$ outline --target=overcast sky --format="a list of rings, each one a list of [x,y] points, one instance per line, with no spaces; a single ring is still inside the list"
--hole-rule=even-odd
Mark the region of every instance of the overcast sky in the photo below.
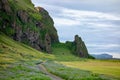
[[[69,41],[73,41],[74,39],[74,35],[78,34],[83,40],[86,44],[87,47],[90,54],[98,54],[107,53],[112,55],[117,58],[120,58],[120,0],[32,0],[32,1],[35,5],[36,6],[40,6],[44,8],[48,11],[50,15],[53,19],[55,24],[54,24],[58,32],[59,38],[61,42]]]

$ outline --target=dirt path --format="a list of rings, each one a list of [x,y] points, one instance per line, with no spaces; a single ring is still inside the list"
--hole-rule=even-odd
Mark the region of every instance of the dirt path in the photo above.
[[[63,80],[63,79],[51,73],[49,73],[43,65],[42,63],[38,65],[39,69],[44,73],[49,76],[52,80]]]

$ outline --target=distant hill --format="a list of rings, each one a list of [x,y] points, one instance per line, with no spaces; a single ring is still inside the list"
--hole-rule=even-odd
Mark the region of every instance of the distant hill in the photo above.
[[[114,56],[104,53],[106,54],[90,54],[97,59],[112,59],[113,57]]]

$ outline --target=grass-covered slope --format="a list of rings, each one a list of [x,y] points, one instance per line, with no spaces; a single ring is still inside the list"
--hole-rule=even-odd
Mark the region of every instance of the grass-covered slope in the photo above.
[[[41,60],[46,59],[55,58],[52,55],[46,54],[38,51],[28,46],[21,43],[15,41],[2,34],[0,34],[0,80],[50,80],[50,78],[41,72],[39,70],[36,65],[36,63],[41,62]]]

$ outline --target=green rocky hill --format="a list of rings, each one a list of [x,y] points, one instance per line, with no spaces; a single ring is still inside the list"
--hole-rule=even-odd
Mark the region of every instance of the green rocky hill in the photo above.
[[[31,1],[32,0],[0,0],[0,32],[4,33],[5,34],[15,40],[26,44],[40,51],[44,51],[48,53],[52,53],[52,49],[51,45],[55,43],[55,44],[60,42],[59,41],[57,31],[55,27],[54,28],[54,23],[48,12],[44,9],[40,7],[34,7],[34,6]],[[73,54],[77,55],[78,56],[88,58],[89,56],[87,49],[84,43],[80,37],[79,36],[75,36],[75,41],[67,43],[66,43]]]
[[[0,0],[0,31],[1,31],[15,40],[22,42],[31,46],[36,49],[41,51],[45,51],[49,53],[51,52],[51,43],[59,42],[57,32],[54,26],[54,23],[52,19],[49,15],[47,11],[40,7],[36,7],[35,9],[34,5],[33,5],[30,0]]]

